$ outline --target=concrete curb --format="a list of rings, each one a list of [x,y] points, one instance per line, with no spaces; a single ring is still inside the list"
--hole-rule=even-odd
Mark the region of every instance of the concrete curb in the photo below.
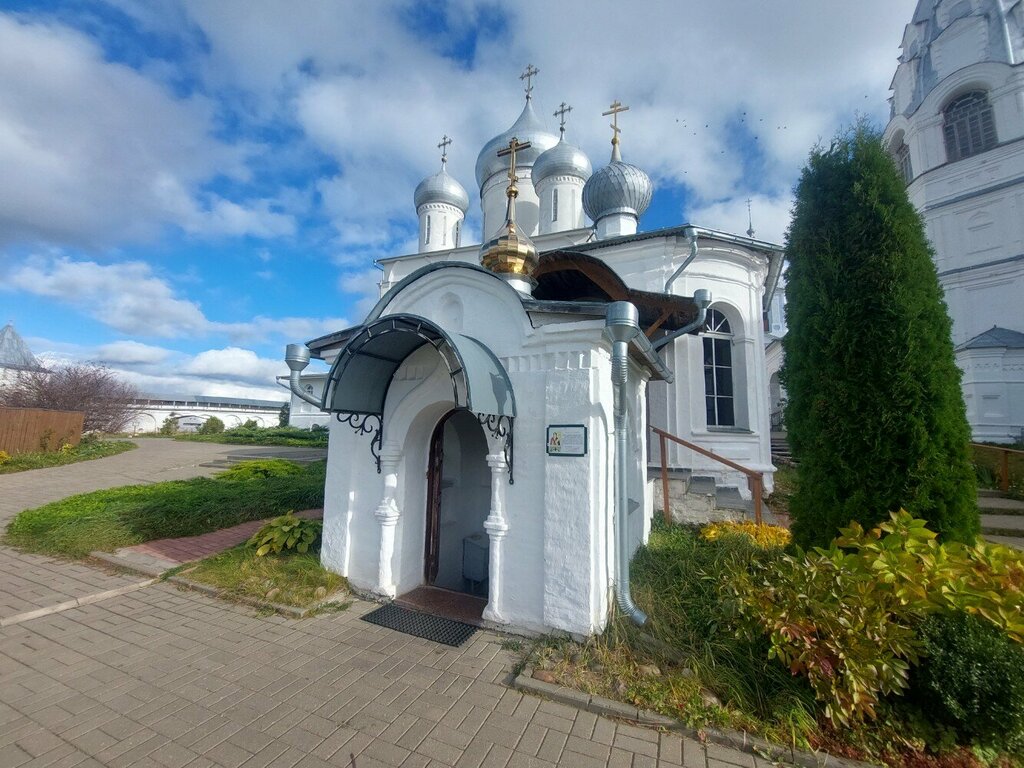
[[[775,761],[783,761],[806,768],[879,768],[874,764],[838,757],[825,753],[809,752],[771,743],[761,738],[744,732],[710,727],[698,730],[688,727],[678,720],[616,701],[537,680],[532,677],[533,670],[527,666],[511,683],[513,688],[603,716],[625,719],[644,725],[669,729],[693,739],[735,749],[753,755]]]
[[[62,602],[57,604],[17,614],[0,619],[0,627],[15,625],[29,620],[42,617],[91,604],[139,590],[156,583],[157,579],[148,579],[148,580]]]
[[[227,590],[198,582],[179,576],[170,576],[165,580],[178,586],[228,601],[242,604],[257,608],[271,610],[287,618],[298,619],[306,618],[325,607],[332,604],[339,604],[333,595],[310,606],[301,608],[245,596],[234,594]]]
[[[295,619],[303,619],[332,604],[338,604],[337,595],[332,595],[310,606],[301,608],[245,596],[234,594],[227,590],[191,580],[177,575],[165,576],[171,569],[150,568],[144,564],[124,559],[110,553],[96,551],[91,553],[91,557],[121,569],[153,577],[146,585],[162,580],[190,590],[199,592],[209,596],[262,609],[271,610],[285,617]],[[184,563],[174,568],[185,567],[191,563]]]

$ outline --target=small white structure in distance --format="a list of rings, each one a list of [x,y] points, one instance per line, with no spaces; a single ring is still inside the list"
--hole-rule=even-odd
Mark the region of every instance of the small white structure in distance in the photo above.
[[[133,403],[134,415],[126,429],[133,434],[157,432],[169,416],[178,422],[178,432],[194,432],[210,417],[215,416],[224,422],[225,428],[238,427],[251,420],[261,428],[278,426],[280,413],[285,401],[278,401],[195,395],[161,394],[150,393],[141,395]]]

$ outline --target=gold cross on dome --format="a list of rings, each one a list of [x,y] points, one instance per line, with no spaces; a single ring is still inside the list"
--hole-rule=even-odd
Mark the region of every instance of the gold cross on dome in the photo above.
[[[446,164],[447,154],[447,149],[453,142],[451,138],[446,135],[444,135],[441,141],[437,146],[438,148],[442,150],[442,156],[441,158],[442,164]]]
[[[526,81],[525,92],[529,99],[533,88],[532,83],[532,77],[536,76],[540,71],[531,64],[529,64],[519,79]]]
[[[613,128],[613,142],[617,142],[619,134],[621,130],[617,124],[617,115],[622,112],[630,110],[629,106],[624,106],[617,100],[610,105],[610,109],[602,113],[603,116],[613,115],[613,123],[609,126]]]
[[[514,186],[516,179],[516,152],[531,147],[531,142],[520,143],[515,136],[510,141],[507,147],[504,147],[497,152],[497,157],[503,157],[510,156],[510,164],[509,177],[510,181]]]
[[[572,107],[568,105],[564,101],[560,104],[560,108],[553,113],[553,115],[560,118],[560,132],[563,133],[565,129],[566,115],[572,111]]]

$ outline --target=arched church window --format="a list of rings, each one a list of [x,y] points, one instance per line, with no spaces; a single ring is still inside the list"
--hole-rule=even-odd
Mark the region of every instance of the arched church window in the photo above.
[[[992,109],[985,92],[981,91],[972,91],[953,100],[943,111],[944,121],[943,129],[948,162],[952,162],[975,155],[993,148],[997,143],[997,139]]]
[[[552,222],[556,222],[558,219],[558,190],[556,187],[553,191],[552,200]]]
[[[913,180],[913,172],[909,148],[902,138],[896,147],[893,154],[898,169],[906,185],[909,185]]]
[[[455,227],[454,238],[454,247],[460,247],[461,239],[461,221],[456,221]]]
[[[732,355],[733,334],[729,321],[719,310],[709,309],[703,335],[704,373],[707,421],[708,426],[736,426],[735,416]]]
[[[424,243],[428,245],[430,241],[431,229],[431,216],[428,214],[426,217],[425,230],[425,234]]]

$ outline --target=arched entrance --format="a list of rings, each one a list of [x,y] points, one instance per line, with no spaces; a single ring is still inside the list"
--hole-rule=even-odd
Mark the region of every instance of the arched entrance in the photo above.
[[[477,416],[464,409],[456,409],[445,415],[438,423],[431,438],[429,456],[424,565],[424,584],[458,592],[462,592],[486,599],[488,595],[488,537],[483,526],[489,512],[491,473],[486,461],[487,441]]]

